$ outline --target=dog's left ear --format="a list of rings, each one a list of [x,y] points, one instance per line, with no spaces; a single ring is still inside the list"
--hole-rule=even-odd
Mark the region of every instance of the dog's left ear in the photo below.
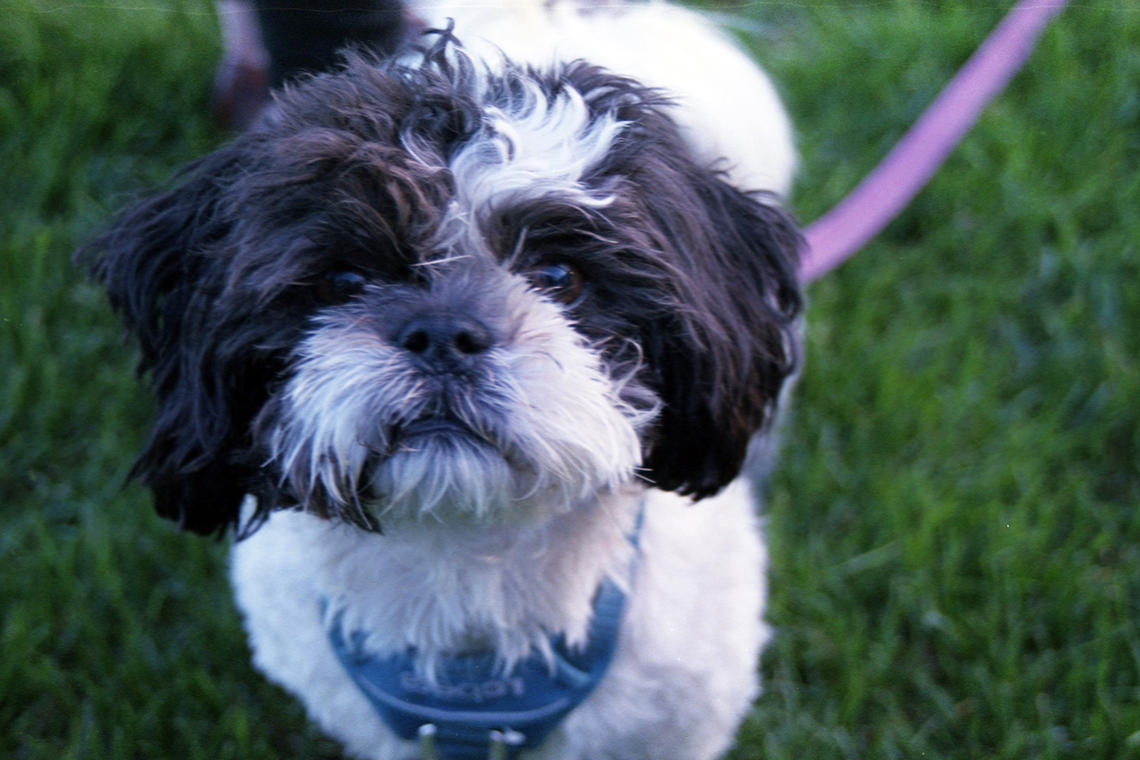
[[[106,289],[112,306],[138,341],[141,351],[138,374],[148,374],[158,404],[148,440],[131,473],[153,490],[156,511],[188,530],[204,534],[217,533],[236,523],[251,468],[234,455],[244,445],[250,411],[242,409],[237,379],[221,371],[215,340],[218,331],[215,302],[223,285],[223,260],[217,250],[229,231],[220,186],[223,177],[238,168],[225,148],[186,168],[173,188],[140,201],[123,211],[100,237],[77,252],[76,257]]]
[[[714,494],[740,473],[751,437],[771,423],[785,381],[796,371],[799,359],[798,319],[803,305],[796,272],[802,237],[792,217],[769,197],[739,191],[714,171],[692,170],[683,182],[680,200],[674,193],[662,193],[650,203],[657,224],[680,263],[686,282],[682,303],[692,305],[671,316],[643,338],[643,346],[656,373],[663,409],[646,457],[648,476],[658,487],[699,498]]]

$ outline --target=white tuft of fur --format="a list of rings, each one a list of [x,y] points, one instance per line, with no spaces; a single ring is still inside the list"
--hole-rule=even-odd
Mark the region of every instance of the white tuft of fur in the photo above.
[[[611,115],[591,121],[588,105],[578,91],[567,87],[551,99],[538,83],[525,80],[515,101],[504,106],[486,106],[481,130],[450,161],[449,168],[455,182],[455,196],[448,207],[439,235],[441,249],[461,252],[486,250],[478,232],[486,227],[485,221],[496,213],[521,202],[556,197],[565,205],[583,208],[603,208],[612,201],[611,194],[587,187],[582,181],[587,172],[601,162],[625,125]]]
[[[663,90],[678,104],[673,113],[696,155],[725,168],[736,186],[749,191],[769,191],[786,198],[797,166],[792,127],[772,81],[729,36],[696,11],[662,2],[628,2],[621,0],[508,0],[502,3],[471,2],[466,0],[419,0],[413,4],[419,16],[439,29],[454,21],[454,33],[469,54],[493,67],[502,65],[504,56],[515,62],[525,62],[540,67],[581,59]]]

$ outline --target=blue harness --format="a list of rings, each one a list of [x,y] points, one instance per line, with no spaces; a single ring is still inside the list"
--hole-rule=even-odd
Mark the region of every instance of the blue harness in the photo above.
[[[501,747],[501,757],[514,758],[521,749],[537,747],[568,713],[578,706],[600,682],[615,652],[626,595],[608,578],[596,592],[586,646],[579,649],[569,647],[561,635],[550,638],[552,661],[535,652],[505,673],[491,652],[451,655],[438,664],[435,681],[424,679],[415,668],[416,651],[412,649],[386,656],[371,655],[364,650],[365,632],[344,632],[339,614],[326,621],[327,637],[343,667],[393,733],[405,740],[423,740],[426,732],[443,760],[486,760],[494,736]],[[637,533],[630,540],[637,546]]]

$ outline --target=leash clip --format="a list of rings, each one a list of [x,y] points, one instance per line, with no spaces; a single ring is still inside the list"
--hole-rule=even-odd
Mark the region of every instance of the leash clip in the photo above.
[[[488,760],[509,760],[512,756],[512,751],[522,746],[525,742],[525,734],[509,729],[502,730],[491,730],[488,734]],[[436,746],[437,726],[429,722],[420,726],[417,730],[420,760],[442,760]]]
[[[508,760],[512,755],[512,750],[522,746],[526,738],[522,733],[508,729],[501,730],[492,730],[489,734],[489,751],[488,760]]]
[[[437,732],[437,727],[433,724],[428,723],[420,726],[417,731],[419,748],[420,760],[440,760],[436,747],[435,737]]]

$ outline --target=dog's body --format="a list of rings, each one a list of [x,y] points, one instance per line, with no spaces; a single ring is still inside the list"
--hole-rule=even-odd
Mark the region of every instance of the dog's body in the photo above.
[[[606,574],[622,577],[630,562],[630,545],[622,531],[631,527],[638,499],[630,494],[530,529],[472,528],[457,531],[414,527],[377,536],[295,512],[277,514],[252,537],[234,545],[233,578],[239,607],[243,608],[257,667],[305,702],[312,718],[361,758],[419,758],[415,747],[397,740],[333,655],[321,613],[322,599],[338,599],[358,630],[370,631],[376,652],[403,648],[409,640],[449,643],[461,638],[473,621],[508,641],[535,626],[579,635],[586,630],[593,595]],[[766,555],[756,530],[749,485],[740,482],[695,508],[682,497],[655,491],[647,497],[636,565],[615,658],[601,684],[529,758],[712,758],[725,751],[757,690],[756,659],[769,632],[761,620]]]
[[[95,270],[140,340],[159,400],[159,418],[137,470],[155,492],[159,511],[202,533],[240,524],[249,535],[233,545],[232,579],[259,669],[302,699],[314,719],[360,758],[417,758],[416,745],[395,735],[348,673],[330,643],[329,626],[341,626],[371,656],[408,652],[426,682],[453,652],[488,651],[507,669],[563,636],[571,648],[585,644],[599,588],[608,581],[625,590],[626,602],[612,662],[598,686],[525,758],[713,758],[725,750],[757,690],[756,658],[769,633],[763,621],[765,554],[743,466],[747,447],[762,451],[796,354],[795,230],[783,212],[752,191],[786,192],[795,160],[787,121],[767,79],[735,48],[692,13],[661,5],[609,7],[525,3],[513,8],[422,6],[417,13],[455,35],[396,65],[362,61],[285,93],[260,127],[187,171],[176,189],[135,206],[99,243]]]

